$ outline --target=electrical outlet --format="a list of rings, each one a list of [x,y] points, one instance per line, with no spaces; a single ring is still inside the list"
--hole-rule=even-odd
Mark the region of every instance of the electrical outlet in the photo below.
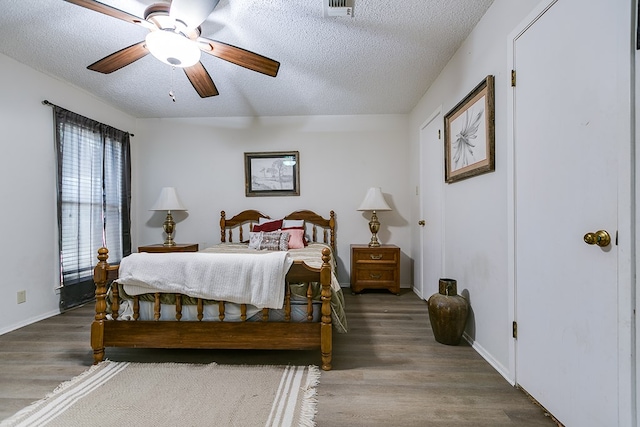
[[[25,303],[26,301],[26,291],[24,290],[22,291],[18,291],[17,294],[17,302],[18,304]]]

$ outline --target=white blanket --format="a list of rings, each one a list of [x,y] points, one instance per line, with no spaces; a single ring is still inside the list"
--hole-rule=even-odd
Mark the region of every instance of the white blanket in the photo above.
[[[122,284],[129,295],[159,292],[170,293],[179,293],[195,297],[244,304],[250,304],[260,308],[282,309],[284,300],[285,280],[286,274],[294,261],[286,251],[261,251],[254,254],[179,253],[134,253],[121,260],[117,282]]]

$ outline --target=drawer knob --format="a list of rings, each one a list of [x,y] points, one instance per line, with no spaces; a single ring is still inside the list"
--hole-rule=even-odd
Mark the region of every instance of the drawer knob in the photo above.
[[[383,258],[383,255],[381,254],[376,255],[372,254],[370,254],[370,258],[373,260],[379,260]]]
[[[370,277],[373,279],[377,280],[381,278],[383,276],[380,274],[376,274],[370,273]]]

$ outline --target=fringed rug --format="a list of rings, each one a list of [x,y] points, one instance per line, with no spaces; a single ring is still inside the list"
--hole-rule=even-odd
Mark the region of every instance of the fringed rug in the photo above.
[[[61,385],[50,395],[22,410],[0,424],[2,426],[162,426],[313,426],[316,407],[316,388],[321,373],[316,366],[264,366],[162,363],[130,363],[105,361],[91,368],[79,376]]]

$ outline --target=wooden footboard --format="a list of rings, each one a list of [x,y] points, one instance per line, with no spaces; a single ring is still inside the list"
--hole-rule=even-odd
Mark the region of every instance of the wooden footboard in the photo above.
[[[268,313],[262,316],[262,320],[253,322],[246,321],[246,316],[239,322],[224,321],[224,314],[218,322],[202,321],[201,312],[202,301],[198,301],[198,317],[201,321],[181,321],[181,296],[176,296],[176,321],[160,321],[160,309],[159,296],[156,297],[156,321],[133,320],[129,321],[107,319],[107,292],[111,282],[117,278],[118,266],[108,265],[108,248],[99,248],[98,253],[98,262],[94,270],[94,279],[96,287],[96,315],[91,327],[91,344],[94,356],[94,363],[98,363],[104,359],[106,347],[171,348],[216,349],[297,349],[304,350],[321,348],[321,366],[323,370],[331,370],[332,348],[332,327],[330,250],[326,247],[322,252],[322,267],[318,269],[310,267],[301,261],[295,261],[287,275],[287,283],[298,283],[319,282],[321,286],[321,322],[312,322],[268,321]],[[118,313],[117,298],[113,298],[115,304],[111,308],[112,313]],[[224,305],[222,301],[221,312],[224,313]]]

